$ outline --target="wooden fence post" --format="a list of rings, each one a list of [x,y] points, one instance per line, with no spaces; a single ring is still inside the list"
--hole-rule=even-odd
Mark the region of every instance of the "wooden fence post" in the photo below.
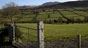
[[[43,21],[39,21],[38,24],[38,28],[37,26],[38,32],[38,48],[44,48],[44,26]]]
[[[9,35],[9,41],[11,44],[15,43],[15,24],[10,24],[8,25]]]
[[[81,48],[81,35],[78,35],[78,48]]]

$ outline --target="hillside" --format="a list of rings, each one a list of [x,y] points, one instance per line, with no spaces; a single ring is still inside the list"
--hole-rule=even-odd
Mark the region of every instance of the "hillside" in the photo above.
[[[44,3],[41,5],[39,6],[45,7],[43,6],[55,5],[61,3],[59,2],[47,2],[45,3]]]
[[[68,2],[62,2],[64,3],[58,2],[48,2],[41,4],[43,5],[35,6],[21,6],[18,8],[22,9],[26,9],[24,10],[28,9],[26,10],[30,9],[41,8],[58,8],[71,7],[88,7],[88,1],[70,1]]]
[[[39,8],[49,8],[47,7],[51,8],[55,8],[56,7],[61,8],[66,6],[67,7],[88,7],[88,1],[71,1],[67,2],[55,4],[45,6],[41,7],[43,6],[39,6]]]

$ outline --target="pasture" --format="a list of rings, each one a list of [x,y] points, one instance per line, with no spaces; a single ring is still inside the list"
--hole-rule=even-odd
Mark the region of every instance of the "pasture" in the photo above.
[[[57,6],[59,5],[57,4],[56,3],[57,7],[52,7],[50,4],[50,7],[44,6],[46,7],[41,6],[43,7],[32,7],[34,8],[27,7],[26,9],[26,6],[20,7],[22,6],[16,6],[15,9],[13,5],[13,8],[12,6],[10,11],[10,6],[9,7],[4,9],[4,8],[0,10],[0,48],[4,48],[1,46],[4,45],[4,44],[8,46],[11,44],[11,46],[15,47],[16,48],[42,48],[46,47],[44,48],[82,48],[80,47],[85,48],[87,48],[88,47],[87,43],[88,45],[88,9],[87,9],[88,7],[80,7],[68,6],[67,3],[65,7],[63,3],[62,4],[61,6]],[[44,27],[43,29],[43,24],[44,22]],[[38,26],[37,23],[37,22],[38,22]],[[10,47],[5,47],[8,48]],[[39,21],[41,22],[39,22],[37,21]],[[42,22],[43,20],[43,23]]]
[[[67,8],[65,9],[39,9],[35,11],[36,10],[24,10],[22,11],[21,9],[21,15],[19,15],[15,16],[17,22],[18,21],[40,21],[41,20],[45,22],[45,21],[48,22],[52,22],[49,24],[44,24],[45,39],[46,40],[56,40],[66,37],[71,39],[75,37],[79,34],[81,34],[84,39],[86,39],[88,36],[87,37],[88,33],[88,29],[87,31],[88,26],[87,28],[88,24],[88,23],[84,23],[80,24],[76,23],[72,24],[68,24],[62,23],[64,24],[60,23],[62,24],[58,24],[59,22],[66,21],[68,20],[66,19],[71,19],[75,21],[77,20],[80,21],[84,21],[84,20],[88,21],[87,14],[88,16],[87,12],[88,14],[88,11],[85,11],[86,8]],[[37,30],[37,24],[35,23],[18,23],[17,25],[23,26],[26,27],[36,28]],[[21,32],[26,32],[26,34],[28,30],[27,29],[19,28],[17,29]],[[35,31],[29,30],[31,34],[35,34],[37,37],[37,31]],[[21,35],[26,39],[27,37],[27,35]],[[30,37],[33,38],[30,40],[36,40],[37,38]],[[58,23],[54,23],[54,20],[58,22]],[[38,12],[38,14],[34,13],[37,12]],[[2,21],[5,20],[4,18]],[[60,21],[61,19],[62,21]]]
[[[44,24],[44,30],[45,40],[56,40],[61,39],[65,37],[68,37],[69,39],[73,39],[79,34],[81,34],[83,39],[87,39],[88,35],[87,37],[88,33],[88,24]],[[34,28],[36,29],[37,28],[37,24],[31,23],[24,23],[22,24],[18,23],[20,24],[16,24],[21,26]],[[27,30],[22,28],[17,28],[22,32],[28,33],[27,32]],[[35,31],[29,30],[30,32],[30,34],[34,34],[37,35],[37,32]],[[32,37],[31,39],[34,40],[36,39]],[[27,35],[24,35],[24,37],[27,37]]]
[[[38,21],[43,20],[41,21],[48,22],[49,24],[50,20],[52,23],[54,20],[58,22],[59,22],[60,19],[62,19],[62,21],[66,22],[67,20],[68,19],[73,20],[77,22],[77,21],[81,22],[79,21],[84,21],[84,23],[86,19],[88,22],[87,17],[88,17],[87,14],[88,16],[87,12],[88,14],[87,8],[81,8],[83,7],[78,8],[80,7],[76,8],[78,7],[72,7],[74,8],[70,8],[62,9],[64,8],[60,9],[59,8],[57,9],[44,9],[32,10],[28,9],[30,10],[21,10],[20,12],[21,14],[15,16],[17,22],[18,21],[22,21],[27,22],[27,21],[31,22],[34,21]],[[8,18],[6,21],[10,21]],[[37,14],[34,12],[38,12],[38,14]],[[0,20],[3,21],[3,19]],[[2,16],[1,14],[0,16]],[[6,16],[6,18],[7,18],[7,17]],[[65,17],[65,18],[64,19],[64,17]],[[4,20],[5,20],[5,19],[4,18]]]
[[[34,10],[25,10],[21,11],[21,15],[19,15],[15,16],[17,22],[18,21],[40,21],[41,20],[45,22],[49,22],[46,24],[44,24],[44,30],[45,40],[59,40],[63,38],[75,39],[73,38],[77,37],[78,34],[81,34],[82,36],[82,38],[87,39],[88,35],[87,37],[88,33],[88,29],[87,31],[88,26],[87,28],[88,24],[88,23],[79,23],[81,24],[77,23],[71,24],[72,23],[68,24],[62,23],[64,24],[61,23],[60,25],[59,22],[66,21],[68,20],[66,19],[71,19],[75,21],[77,20],[82,21],[86,20],[87,21],[88,21],[87,18],[88,20],[87,15],[88,11],[85,11],[83,10],[87,8],[67,8],[65,9],[39,9],[36,11],[40,13],[37,14],[33,12],[37,12]],[[37,24],[35,23],[19,23],[16,25],[25,26],[23,27],[28,27],[37,29]],[[17,32],[21,32],[26,33],[29,31],[27,29],[21,28],[16,28],[20,31]],[[28,35],[23,34],[22,37],[23,39],[21,40],[25,41],[25,39],[28,39]],[[29,30],[30,34],[33,34],[37,36],[37,31],[35,31]],[[29,39],[33,41],[34,39],[34,41],[37,40],[37,37],[34,37],[30,36],[31,39]],[[5,19],[1,20],[3,21],[4,20],[9,21],[11,20]],[[59,23],[54,23],[54,21],[55,20]],[[50,22],[52,23],[49,23]]]

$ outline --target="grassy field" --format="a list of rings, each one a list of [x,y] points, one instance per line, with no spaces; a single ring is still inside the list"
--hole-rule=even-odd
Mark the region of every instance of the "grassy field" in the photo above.
[[[45,29],[44,27],[45,31],[44,29],[45,33],[44,36],[45,34],[45,40],[56,40],[60,39],[64,37],[69,37],[70,38],[75,37],[79,34],[81,34],[84,39],[85,37],[85,40],[88,36],[87,37],[88,33],[88,29],[87,31],[88,26],[88,22],[87,24],[66,24],[62,23],[64,24],[45,24]],[[39,20],[48,21],[52,20],[50,21],[57,20],[57,22],[59,18],[61,18],[65,21],[67,20],[57,11],[59,10],[64,16],[68,18],[72,18],[73,16],[74,20],[77,20],[79,18],[82,20],[84,20],[85,17],[84,16],[87,16],[87,12],[80,11],[76,10],[71,9],[73,8],[67,8],[69,9],[67,10],[61,9],[58,9],[54,14],[53,10],[50,9],[49,11],[47,8],[45,12],[41,11],[44,9],[39,10],[39,13],[37,17],[36,14],[32,13],[34,12],[28,11],[27,11],[20,12],[24,14],[21,14],[21,17],[20,15],[15,18],[18,18],[17,22],[18,21],[30,21]],[[32,28],[36,28],[37,30],[37,24],[29,23],[31,24],[27,23],[24,23],[20,24],[16,24],[18,25]],[[28,29],[20,28],[18,28],[20,31],[21,32],[27,33]],[[30,34],[35,34],[37,37],[37,31],[28,30],[30,31]],[[23,35],[25,34],[21,35],[26,39],[28,38],[27,35]],[[33,39],[31,40],[35,40],[35,37],[29,36]],[[85,8],[76,8],[74,9],[79,9],[80,10]],[[70,10],[72,10],[70,11],[67,11]],[[83,15],[83,16],[79,16],[82,15]],[[71,11],[73,11],[72,13]],[[79,14],[81,15],[78,15]]]
[[[60,39],[64,37],[74,38],[79,34],[81,34],[84,39],[86,39],[88,36],[87,37],[88,33],[88,24],[61,24],[63,25],[59,24],[44,24],[44,31],[45,35],[44,33],[45,37],[45,40],[56,40]],[[27,23],[23,23],[25,24],[18,24],[16,25],[25,26],[26,27],[37,28],[37,24],[34,24],[30,23],[32,24]],[[26,34],[28,30],[27,30],[28,29],[18,28],[21,32],[26,32]],[[30,34],[34,34],[37,35],[37,31],[35,31],[29,30],[30,32]],[[32,36],[32,40],[36,40],[34,38],[36,37],[33,38]],[[27,35],[23,35],[26,37],[27,39]]]
[[[62,17],[59,12],[56,11],[54,14],[52,10],[46,12],[44,12],[42,10],[40,10],[41,12],[39,12],[39,15],[37,17],[36,16],[35,14],[33,14],[32,12],[25,12],[24,15],[20,16],[22,18],[19,19],[19,21],[32,21],[32,20],[43,20],[43,21],[46,20],[46,21],[50,21],[50,20],[58,20],[58,18],[60,18],[60,17],[63,18],[64,21],[66,21],[65,18]],[[70,11],[66,11],[64,9],[61,10],[61,9],[59,9],[64,16],[68,18],[74,18],[76,21],[78,18],[82,20],[84,20],[85,17],[84,16],[87,16],[87,12],[84,12],[84,11],[78,11],[78,10],[75,11],[75,10],[72,9],[67,9],[73,11],[73,12],[70,12]],[[47,15],[50,14],[50,17]],[[77,8],[77,9],[80,9],[80,8]],[[75,12],[74,14],[73,12]],[[77,13],[76,15],[75,13]],[[80,16],[81,14],[82,16]],[[28,14],[31,13],[31,14]],[[79,15],[78,15],[79,14]]]
[[[42,11],[43,9],[40,9],[38,10],[39,12],[38,16],[36,16],[36,14],[33,13],[34,12],[34,10],[31,11],[28,11],[26,10],[21,12],[22,14],[18,16],[15,17],[18,19],[17,21],[33,21],[33,20],[43,20],[44,21],[46,20],[46,21],[49,21],[52,20],[53,21],[53,20],[57,20],[57,22],[60,17],[63,18],[63,21],[66,21],[66,19],[64,17],[62,17],[62,15],[58,12],[58,10],[62,13],[64,16],[68,18],[74,18],[76,21],[78,18],[82,20],[84,20],[85,17],[84,16],[87,16],[88,14],[87,14],[88,12],[87,11],[85,12],[85,11],[78,11],[78,10],[86,9],[86,8],[74,8],[74,9],[73,8],[67,8],[67,10],[64,9],[57,9],[55,12],[53,12],[53,9],[45,9],[45,12],[44,11]],[[74,10],[74,9],[77,9],[77,10]],[[72,10],[73,12],[71,12]],[[77,13],[76,15],[75,13]],[[79,16],[78,14],[80,14]],[[81,17],[80,15],[82,15]],[[71,10],[69,11],[69,10]],[[76,12],[74,13],[74,12]],[[0,16],[1,16],[1,15]]]

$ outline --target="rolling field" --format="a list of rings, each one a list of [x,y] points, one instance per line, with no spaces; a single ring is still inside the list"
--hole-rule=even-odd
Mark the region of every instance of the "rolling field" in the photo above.
[[[18,18],[18,21],[30,21],[37,20],[41,20],[46,21],[44,20],[48,21],[53,20],[59,20],[57,19],[61,17],[61,19],[62,17],[65,22],[67,20],[57,11],[59,10],[65,17],[70,18],[74,18],[76,21],[79,17],[79,19],[84,20],[85,16],[87,16],[88,11],[87,13],[87,11],[78,11],[86,8],[68,8],[67,10],[63,9],[59,9],[54,12],[52,11],[54,10],[49,9],[48,11],[46,8],[46,11],[42,11],[42,9],[37,11],[39,11],[39,14],[36,16],[37,15],[32,12],[31,11],[27,12],[26,11],[22,12],[24,14]]]
[[[61,24],[63,25],[59,24],[44,24],[44,30],[45,40],[56,40],[60,39],[64,37],[67,37],[71,39],[74,38],[79,34],[81,34],[83,39],[87,39],[88,35],[87,37],[88,33],[88,24]],[[34,24],[30,23],[32,24],[26,23],[22,24],[16,24],[18,25],[28,27],[37,29],[35,28],[37,28],[37,24]],[[29,30],[26,29],[21,28],[17,28],[22,32],[28,33],[27,32]],[[30,34],[34,34],[37,35],[37,31],[34,31],[30,30],[29,29],[30,33]],[[25,35],[23,36],[27,38],[27,35]],[[34,39],[35,37],[33,38],[32,36],[32,40],[36,40]],[[37,39],[38,38],[36,38],[36,39]]]
[[[45,9],[45,11],[43,11],[43,9],[38,10],[39,12],[40,13],[36,16],[37,15],[33,12],[34,10],[29,11],[25,11],[21,12],[22,14],[18,16],[16,16],[18,22],[19,21],[33,21],[37,20],[37,21],[41,20],[46,21],[52,21],[57,20],[58,22],[60,17],[61,18],[65,21],[67,21],[67,19],[66,18],[70,18],[70,19],[74,18],[74,20],[75,20],[79,19],[84,20],[85,16],[87,16],[87,14],[88,12],[80,11],[77,10],[82,10],[86,8],[73,8],[75,9],[71,8],[66,9],[68,10],[64,9],[56,9],[56,11],[54,11],[51,9]],[[45,40],[57,40],[65,37],[72,38],[76,37],[78,34],[81,34],[84,39],[86,39],[88,36],[87,37],[88,33],[88,28],[87,30],[88,26],[87,28],[88,24],[88,23],[86,24],[75,24],[77,23],[73,24],[63,24],[65,23],[61,24],[57,24],[53,23],[55,24],[51,23],[52,24],[44,24],[45,26],[44,30],[45,28],[44,32],[45,30],[45,35],[44,33],[45,37]],[[37,24],[29,23],[31,24],[27,23],[21,23],[23,24],[19,23],[21,24],[16,24],[18,25],[26,27],[35,28],[37,29]],[[21,31],[20,32],[26,33],[29,31],[27,29],[21,28],[17,28]],[[37,38],[37,32],[38,31],[35,31],[29,30],[30,34],[32,34],[36,35]],[[28,38],[27,35],[23,35],[25,34],[21,35],[26,39]],[[38,39],[36,38],[31,36],[30,36],[32,39],[33,40]],[[65,18],[63,17],[67,17]]]
[[[39,21],[39,20],[43,20],[43,21],[50,21],[51,20],[53,21],[54,20],[58,21],[59,18],[62,18],[63,19],[63,21],[67,21],[67,19],[65,19],[64,17],[72,19],[71,18],[74,18],[74,20],[80,19],[80,20],[84,20],[86,16],[87,17],[88,14],[87,14],[88,12],[87,11],[82,11],[83,10],[87,8],[67,8],[67,9],[55,9],[55,11],[53,11],[53,9],[39,9],[39,10],[37,10],[39,13],[36,17],[36,14],[34,13],[35,12],[35,10],[26,10],[26,11],[25,10],[21,12],[21,15],[16,16],[17,21]],[[63,14],[63,16],[60,14],[60,12]],[[59,13],[58,10],[60,11]],[[44,12],[43,10],[45,10]],[[63,16],[65,16],[63,17]],[[81,10],[81,11],[80,10]],[[0,15],[1,16],[1,15]]]

